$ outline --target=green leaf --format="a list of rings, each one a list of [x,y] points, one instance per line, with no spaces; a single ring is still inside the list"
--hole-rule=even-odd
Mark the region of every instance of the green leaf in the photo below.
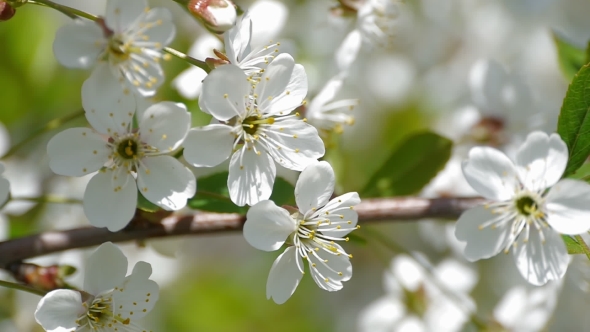
[[[558,59],[560,67],[564,75],[568,81],[572,80],[581,67],[588,63],[587,54],[587,50],[578,47],[570,43],[555,33],[553,33],[553,38],[557,49],[558,55]]]
[[[364,246],[369,242],[365,238],[354,233],[350,233],[346,236],[350,239],[349,240],[348,242],[357,244],[358,245]]]
[[[568,146],[569,154],[569,160],[563,176],[568,176],[580,168],[590,153],[590,67],[586,64],[575,76],[566,93],[559,117],[557,131]]]
[[[295,201],[294,190],[294,186],[282,178],[277,177],[274,184],[273,191],[269,199],[275,202],[276,206],[287,205],[296,205]]]
[[[187,204],[191,208],[206,211],[228,213],[234,213],[245,214],[249,208],[245,207],[240,207],[234,204],[229,197],[229,192],[227,186],[228,171],[205,177],[202,177],[197,180],[197,192],[195,196],[189,200]],[[270,198],[278,205],[290,204],[294,204],[294,187],[284,179],[277,177],[275,181],[272,194]]]
[[[562,235],[562,237],[565,243],[568,253],[569,254],[584,254],[584,250],[583,248],[575,239],[570,236],[566,235]]]
[[[569,178],[578,179],[583,181],[590,182],[590,163],[585,163],[572,174],[568,175]]]
[[[140,193],[138,193],[137,206],[138,209],[151,213],[161,210],[159,209],[161,208],[148,200]]]
[[[397,147],[378,171],[372,177],[361,193],[361,197],[382,197],[406,195],[414,194],[423,188],[444,166],[450,157],[453,143],[448,139],[431,132],[424,132],[410,136]]]
[[[197,190],[196,194],[193,198],[189,199],[187,205],[191,208],[206,211],[228,213],[236,213],[245,214],[247,210],[247,207],[240,207],[234,204],[229,197],[229,193],[227,185],[228,172],[223,172],[221,173],[217,173],[210,176],[198,178],[197,181]]]

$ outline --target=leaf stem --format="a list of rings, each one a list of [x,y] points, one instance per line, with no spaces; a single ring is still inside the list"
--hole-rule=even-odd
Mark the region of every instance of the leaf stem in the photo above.
[[[28,292],[37,295],[41,296],[45,296],[46,292],[24,285],[16,283],[0,280],[0,286],[2,287],[19,290]]]
[[[189,63],[202,69],[207,73],[208,73],[212,70],[211,69],[205,62],[191,57],[170,47],[166,47],[162,49],[169,54],[170,54]]]
[[[64,116],[59,118],[54,119],[49,122],[43,127],[34,132],[29,136],[22,141],[14,145],[2,158],[7,158],[12,155],[23,146],[25,145],[40,135],[46,132],[50,131],[59,127],[64,124],[81,116],[84,115],[84,110],[77,110],[79,111]]]
[[[36,0],[28,2],[35,4],[52,8],[66,15],[71,18],[82,17],[94,21],[98,20],[98,16],[70,7],[55,3],[49,0]]]
[[[580,245],[581,246],[584,253],[588,258],[590,261],[590,249],[589,247],[585,242],[581,235],[575,235],[574,237],[575,239]]]

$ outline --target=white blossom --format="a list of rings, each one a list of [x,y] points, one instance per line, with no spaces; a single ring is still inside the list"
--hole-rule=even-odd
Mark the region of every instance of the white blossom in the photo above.
[[[556,281],[543,286],[530,289],[523,286],[517,286],[508,290],[494,309],[493,314],[495,319],[501,326],[509,331],[530,332],[536,332],[546,330],[548,323],[557,304],[561,288],[561,281]]]
[[[224,41],[226,52],[227,61],[231,64],[235,65],[242,69],[249,77],[258,76],[261,72],[278,54],[278,43],[273,43],[263,46],[252,46],[253,32],[253,27],[254,23],[248,13],[246,12],[233,28],[227,31],[224,35]]]
[[[336,62],[340,70],[347,71],[357,57],[363,43],[369,45],[390,46],[395,35],[395,29],[398,23],[397,21],[400,11],[401,1],[397,0],[365,0],[363,4],[357,9],[357,21],[356,26],[346,37],[336,52]]]
[[[84,211],[92,225],[99,227],[106,227],[112,231],[120,230],[130,221],[135,212],[138,189],[147,200],[167,210],[178,210],[186,205],[186,200],[194,195],[196,188],[196,181],[194,175],[176,159],[167,154],[177,149],[185,138],[190,127],[190,115],[182,105],[169,102],[162,102],[149,107],[138,119],[138,128],[132,128],[133,112],[116,112],[107,114],[102,112],[86,112],[86,117],[94,129],[84,128],[75,128],[67,129],[52,138],[47,147],[51,168],[56,174],[72,176],[81,176],[101,170],[88,182],[83,201]]]
[[[352,275],[352,266],[349,260],[352,256],[346,253],[336,241],[348,241],[347,234],[357,228],[358,215],[352,208],[361,201],[356,192],[345,194],[330,200],[335,184],[335,177],[332,167],[325,161],[310,164],[301,174],[296,184],[295,191],[296,202],[299,210],[291,214],[286,209],[278,207],[271,201],[261,201],[249,209],[244,227],[244,238],[255,248],[266,251],[278,250],[287,240],[290,245],[274,262],[267,281],[267,298],[272,298],[278,305],[286,302],[294,292],[304,273],[303,259],[307,260],[312,277],[319,287],[328,291],[336,291],[342,289],[342,283],[350,279]]]
[[[153,269],[150,264],[142,261],[138,262],[130,275],[126,276],[128,265],[127,259],[121,250],[110,242],[105,242],[88,259],[82,292],[68,289],[60,289],[49,292],[40,301],[35,312],[35,320],[48,332],[58,332],[71,331],[82,332],[101,331],[106,332],[145,331],[135,321],[144,317],[151,311],[159,297],[159,288],[156,282],[149,279]]]
[[[309,122],[321,130],[328,131],[334,131],[340,134],[343,130],[343,125],[352,125],[354,122],[354,117],[350,114],[354,106],[358,105],[358,99],[346,99],[334,101],[334,98],[341,88],[345,77],[345,73],[340,73],[329,80],[319,93],[310,102],[306,111],[306,116],[309,120]]]
[[[590,230],[590,185],[581,181],[570,179],[560,179],[566,167],[568,158],[568,150],[566,145],[557,134],[548,135],[541,132],[532,132],[517,152],[514,162],[497,149],[486,147],[476,147],[470,150],[469,159],[463,163],[463,173],[470,185],[481,195],[493,202],[465,211],[458,220],[455,233],[459,240],[466,243],[464,254],[467,259],[471,261],[492,257],[502,251],[507,253],[512,249],[516,264],[522,276],[529,282],[535,285],[541,285],[550,280],[560,279],[565,273],[569,260],[566,248],[560,234],[579,234]]]
[[[171,42],[175,34],[171,13],[165,8],[149,8],[146,0],[108,0],[105,17],[94,22],[78,19],[60,28],[57,33],[53,46],[55,56],[60,63],[69,68],[88,68],[94,66],[92,74],[84,83],[82,89],[82,101],[84,109],[109,112],[121,103],[125,109],[134,107],[136,95],[152,96],[164,80],[164,74],[160,64],[160,59],[170,57],[162,54],[162,49]]]
[[[187,161],[197,167],[211,167],[219,164],[231,156],[229,171],[228,186],[232,201],[239,206],[252,205],[269,198],[273,187],[276,171],[275,162],[288,169],[300,171],[323,155],[325,151],[324,146],[315,128],[291,113],[296,107],[300,106],[307,92],[307,77],[302,66],[294,63],[293,58],[287,54],[281,54],[269,65],[260,78],[260,82],[251,81],[241,69],[234,65],[225,65],[216,69],[204,79],[202,95],[198,102],[202,110],[213,115],[221,123],[191,129],[184,143],[184,156]]]
[[[386,295],[369,304],[360,314],[358,322],[358,332],[384,332],[435,331],[448,332],[461,331],[462,327],[469,319],[469,311],[475,309],[474,302],[469,298],[468,294],[478,281],[477,274],[473,270],[453,259],[446,259],[432,268],[433,275],[429,275],[424,267],[419,264],[415,259],[407,255],[398,255],[392,260],[390,269],[384,273],[384,280]]]

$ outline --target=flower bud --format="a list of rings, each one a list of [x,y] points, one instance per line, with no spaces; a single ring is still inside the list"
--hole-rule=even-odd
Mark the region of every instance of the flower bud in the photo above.
[[[3,1],[0,1],[0,22],[9,20],[10,19],[15,15],[16,10],[12,6],[7,3]]]
[[[206,28],[215,33],[222,33],[233,27],[237,19],[237,15],[235,6],[230,0],[191,0],[188,4],[189,11],[198,19],[202,21]]]

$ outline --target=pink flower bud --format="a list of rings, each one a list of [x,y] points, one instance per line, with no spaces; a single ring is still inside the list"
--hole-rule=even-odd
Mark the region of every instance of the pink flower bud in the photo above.
[[[15,15],[16,10],[11,6],[7,3],[3,1],[0,1],[0,22],[9,20],[10,19]]]
[[[216,33],[222,33],[233,27],[236,21],[237,15],[235,6],[230,0],[191,0],[188,4],[188,9],[196,18],[202,21],[206,28]]]

